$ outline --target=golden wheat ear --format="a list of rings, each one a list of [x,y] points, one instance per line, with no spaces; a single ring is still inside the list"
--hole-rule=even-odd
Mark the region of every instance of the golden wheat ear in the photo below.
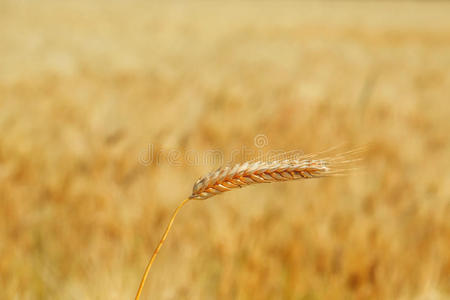
[[[190,199],[203,200],[224,192],[254,184],[263,183],[267,183],[334,176],[345,175],[358,168],[356,166],[366,148],[359,148],[350,151],[333,153],[334,150],[329,150],[314,154],[306,155],[293,152],[289,152],[272,157],[268,157],[260,160],[247,162],[241,164],[237,164],[232,167],[223,167],[197,180],[194,186]]]
[[[190,200],[204,200],[224,192],[254,184],[263,183],[268,183],[335,176],[340,176],[349,174],[349,172],[360,169],[358,166],[367,147],[363,147],[344,152],[339,152],[337,147],[332,149],[313,154],[305,155],[298,151],[292,151],[239,164],[220,168],[197,180],[194,185],[192,193],[187,199],[183,200],[175,210],[163,235],[150,260],[145,270],[136,295],[135,299],[139,300],[144,285],[151,267],[171,228],[174,220],[180,209]]]

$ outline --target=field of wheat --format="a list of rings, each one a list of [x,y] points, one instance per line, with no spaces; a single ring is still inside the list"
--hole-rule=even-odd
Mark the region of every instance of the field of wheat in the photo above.
[[[0,299],[133,299],[147,261],[159,240],[174,208],[191,193],[195,180],[221,165],[244,160],[262,152],[295,150],[316,152],[338,145],[367,145],[361,170],[344,177],[258,185],[220,195],[204,201],[191,201],[183,207],[148,277],[141,299],[450,299],[450,2],[425,2],[202,2],[158,4],[141,1],[0,1]]]

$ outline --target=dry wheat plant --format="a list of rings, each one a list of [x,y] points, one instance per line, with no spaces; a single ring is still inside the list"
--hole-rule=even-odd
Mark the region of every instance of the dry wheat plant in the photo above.
[[[152,265],[170,230],[177,214],[182,207],[190,200],[204,200],[224,192],[254,184],[263,183],[267,183],[335,176],[341,176],[346,174],[350,171],[357,169],[354,164],[361,160],[361,155],[365,148],[359,148],[344,152],[334,153],[338,147],[334,148],[314,154],[304,155],[298,151],[291,151],[276,155],[264,157],[260,157],[256,159],[232,166],[221,167],[196,181],[191,195],[180,203],[174,212],[164,233],[149,262],[146,267],[136,295],[135,300],[139,300],[143,288],[149,272]]]

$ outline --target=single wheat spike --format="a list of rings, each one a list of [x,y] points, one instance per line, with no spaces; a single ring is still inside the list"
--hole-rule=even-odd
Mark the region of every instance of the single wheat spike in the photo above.
[[[364,148],[360,148],[354,150],[335,154],[331,154],[335,149],[309,155],[303,155],[297,151],[283,153],[279,155],[263,158],[259,160],[250,161],[230,167],[222,167],[197,180],[194,185],[192,193],[189,197],[182,201],[180,205],[175,210],[163,235],[146,268],[136,295],[135,299],[139,300],[142,290],[150,269],[173,224],[174,219],[181,208],[190,200],[204,200],[224,192],[254,184],[278,182],[302,179],[307,179],[334,176],[344,175],[353,170],[354,163],[359,161]]]

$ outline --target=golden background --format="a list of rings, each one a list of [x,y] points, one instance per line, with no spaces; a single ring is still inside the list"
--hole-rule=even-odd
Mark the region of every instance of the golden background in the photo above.
[[[0,1],[0,7],[0,299],[133,299],[145,266],[175,206],[190,194],[194,181],[218,165],[187,160],[186,154],[217,150],[227,158],[238,149],[257,149],[253,139],[260,134],[268,139],[263,151],[300,149],[309,154],[343,143],[369,146],[362,171],[347,177],[254,186],[184,206],[150,274],[143,299],[450,299],[450,2],[401,2],[204,2],[160,4],[136,1]],[[142,162],[149,149],[160,156],[159,161]]]

